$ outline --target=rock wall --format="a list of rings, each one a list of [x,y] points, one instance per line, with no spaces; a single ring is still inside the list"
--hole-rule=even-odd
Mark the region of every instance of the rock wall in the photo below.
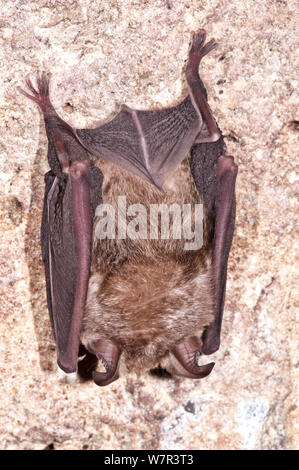
[[[133,1],[65,0],[1,1],[0,36],[0,166],[1,283],[0,404],[0,445],[2,449],[293,449],[299,446],[296,430],[296,352],[295,311],[297,240],[296,236],[295,155],[298,150],[295,81],[295,1],[213,0],[147,0]],[[158,379],[149,375],[123,377],[103,390],[90,382],[81,383],[76,375],[67,376],[58,370],[46,306],[44,277],[39,242],[39,232],[43,193],[43,173],[47,171],[46,150],[47,144],[42,117],[37,107],[18,92],[17,87],[24,86],[25,77],[43,69],[52,73],[51,98],[59,114],[77,128],[92,127],[115,113],[120,103],[139,108],[164,107],[178,102],[186,91],[184,69],[191,32],[203,27],[219,44],[218,49],[204,60],[201,75],[208,89],[210,106],[226,138],[229,153],[234,155],[238,165],[236,230],[230,259],[221,350],[214,355],[216,365],[211,375],[202,381]]]

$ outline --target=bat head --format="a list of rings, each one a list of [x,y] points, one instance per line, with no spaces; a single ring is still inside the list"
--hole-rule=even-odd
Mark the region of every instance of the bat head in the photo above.
[[[141,373],[160,366],[171,374],[191,378],[202,378],[210,373],[215,363],[202,366],[197,365],[201,349],[201,337],[204,329],[213,319],[213,301],[210,268],[205,265],[200,270],[197,265],[195,272],[176,261],[168,259],[163,263],[144,262],[142,265],[128,264],[122,266],[121,272],[103,276],[94,272],[90,279],[81,340],[85,347],[98,357],[106,372],[95,371],[93,375],[94,381],[99,385],[107,385],[124,373],[131,372]],[[195,290],[200,294],[197,296],[192,295]]]

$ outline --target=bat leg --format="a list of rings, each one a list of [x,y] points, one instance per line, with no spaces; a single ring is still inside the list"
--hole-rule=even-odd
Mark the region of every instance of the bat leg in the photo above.
[[[206,34],[204,30],[199,30],[193,37],[186,70],[186,76],[191,100],[194,107],[204,124],[199,128],[199,132],[196,138],[195,143],[215,142],[219,139],[221,135],[214,120],[205,96],[205,90],[198,73],[198,68],[202,58],[216,47],[216,43],[213,39],[205,44]]]
[[[44,72],[36,76],[37,91],[29,78],[26,80],[26,84],[29,90],[32,94],[30,94],[26,91],[20,88],[19,91],[24,95],[38,104],[44,116],[46,127],[48,121],[48,127],[50,128],[58,158],[62,169],[62,172],[68,174],[69,170],[69,159],[64,148],[64,131],[71,133],[78,143],[88,151],[89,151],[82,142],[73,128],[58,116],[50,100],[49,93],[49,78]]]
[[[204,331],[202,339],[203,343],[202,352],[207,355],[211,354],[218,350],[220,345],[220,337],[225,295],[227,268],[228,257],[233,235],[235,214],[235,183],[238,169],[234,162],[233,157],[223,155],[219,157],[217,167],[217,181],[218,185],[216,197],[216,209],[215,232],[212,263],[213,271],[213,277],[215,289],[215,317],[213,322]]]

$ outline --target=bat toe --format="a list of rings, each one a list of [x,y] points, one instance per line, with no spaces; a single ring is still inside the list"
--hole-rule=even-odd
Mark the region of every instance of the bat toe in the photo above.
[[[43,112],[43,113],[47,114],[54,109],[51,103],[49,96],[49,79],[48,75],[44,72],[37,74],[36,79],[37,90],[33,85],[31,79],[27,76],[26,82],[27,88],[32,94],[31,96],[27,91],[20,89],[20,92],[24,95],[38,104]]]
[[[199,50],[204,43],[206,39],[206,31],[203,29],[199,29],[197,32],[193,32],[193,34],[191,46],[191,50],[195,50],[193,51]]]
[[[189,57],[187,69],[191,67],[192,68],[197,68],[202,58],[215,48],[217,45],[214,39],[210,40],[209,42],[205,44],[206,38],[206,31],[202,29],[193,35],[191,46],[189,52]]]

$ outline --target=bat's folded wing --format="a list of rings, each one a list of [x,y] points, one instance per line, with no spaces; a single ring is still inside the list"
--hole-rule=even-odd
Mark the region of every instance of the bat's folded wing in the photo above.
[[[46,274],[48,308],[58,352],[58,364],[66,372],[74,372],[77,367],[81,325],[87,293],[91,255],[92,220],[96,205],[100,202],[102,175],[96,168],[90,171],[88,162],[74,162],[70,169],[70,177],[57,177],[52,171],[46,174],[46,186],[41,233],[42,250]]]
[[[62,354],[68,350],[69,334],[73,317],[74,303],[74,295],[76,288],[77,264],[73,223],[72,197],[70,184],[62,181],[51,172],[46,175],[46,188],[41,236],[42,242],[43,257],[45,264],[47,287],[48,309],[49,307],[50,317],[59,355]],[[71,368],[63,366],[64,370]]]
[[[188,96],[183,102],[172,108],[150,111],[133,110],[123,105],[119,114],[111,121],[97,128],[77,130],[77,135],[86,148],[94,155],[109,161],[145,179],[160,188],[167,177],[178,166],[188,153],[199,131],[201,124],[200,119],[193,106]]]

